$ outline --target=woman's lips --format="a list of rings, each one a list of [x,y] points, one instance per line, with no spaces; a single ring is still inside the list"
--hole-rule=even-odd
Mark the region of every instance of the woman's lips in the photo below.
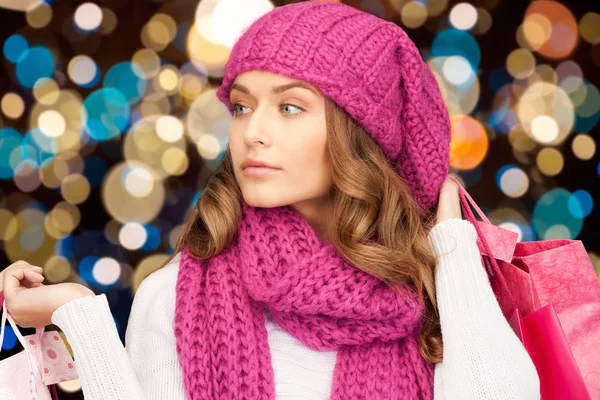
[[[278,170],[280,169],[265,167],[248,167],[244,169],[243,170],[243,174],[250,177],[268,177],[281,170]]]

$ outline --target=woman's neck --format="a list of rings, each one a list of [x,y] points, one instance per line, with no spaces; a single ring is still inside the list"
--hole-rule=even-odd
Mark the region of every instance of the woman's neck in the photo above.
[[[290,206],[298,211],[312,228],[320,239],[326,242],[331,242],[331,235],[330,231],[331,227],[332,203],[327,199],[311,199],[313,200],[292,204]]]

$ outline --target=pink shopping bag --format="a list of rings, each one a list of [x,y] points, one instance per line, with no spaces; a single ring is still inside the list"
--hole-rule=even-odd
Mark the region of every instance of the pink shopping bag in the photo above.
[[[7,312],[3,294],[0,292],[0,301],[2,305],[2,318],[0,332],[0,345],[3,341],[6,323],[7,319],[24,350],[19,353],[0,361],[0,398],[12,398],[21,400],[52,400],[51,393],[47,385],[51,385],[52,392],[54,399],[58,399],[55,383],[77,379],[74,362],[59,334],[55,332],[45,332],[43,328],[37,329],[35,334],[22,337],[13,319]]]
[[[501,309],[527,350],[539,374],[543,400],[582,399],[600,399],[600,354],[596,350],[600,340],[600,285],[583,244],[578,240],[551,240],[517,243],[518,234],[493,225],[461,185],[454,179],[459,186],[462,206],[466,219],[475,225],[478,232],[478,243],[484,264],[488,269],[491,284]],[[477,221],[469,206],[472,205],[484,222]]]
[[[551,303],[529,314],[525,317],[521,317],[519,309],[515,309],[513,315],[508,322],[519,337],[535,365],[540,378],[541,400],[561,400],[566,399],[591,400],[590,394],[574,357],[555,310]]]

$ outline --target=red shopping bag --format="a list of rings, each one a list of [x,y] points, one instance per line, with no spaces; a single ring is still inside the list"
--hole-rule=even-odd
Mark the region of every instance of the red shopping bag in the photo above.
[[[521,340],[535,365],[539,375],[543,400],[582,399],[600,399],[600,355],[597,351],[597,346],[600,342],[600,285],[584,246],[579,240],[551,240],[528,242],[517,242],[517,233],[492,225],[460,183],[453,179],[458,185],[465,218],[475,225],[478,235],[478,242],[483,262],[487,267],[491,285],[502,311]],[[484,222],[477,221],[471,210],[471,204]]]

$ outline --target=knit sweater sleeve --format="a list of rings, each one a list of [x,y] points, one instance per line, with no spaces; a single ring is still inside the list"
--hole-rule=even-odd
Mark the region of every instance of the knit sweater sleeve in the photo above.
[[[174,312],[175,282],[170,282],[177,279],[178,256],[172,262],[147,277],[138,288],[132,306],[125,338],[125,348],[120,339],[109,306],[106,295],[90,296],[73,300],[59,307],[52,315],[52,322],[62,329],[72,349],[79,380],[86,400],[146,400],[159,399],[184,400],[183,381],[178,362],[173,325]]]
[[[473,400],[488,399],[517,400],[540,399],[539,377],[530,356],[504,317],[493,292],[478,249],[476,228],[468,221],[456,217],[437,224],[429,234],[429,242],[440,259],[435,272],[435,281],[444,347],[442,362],[435,365],[434,400]]]

